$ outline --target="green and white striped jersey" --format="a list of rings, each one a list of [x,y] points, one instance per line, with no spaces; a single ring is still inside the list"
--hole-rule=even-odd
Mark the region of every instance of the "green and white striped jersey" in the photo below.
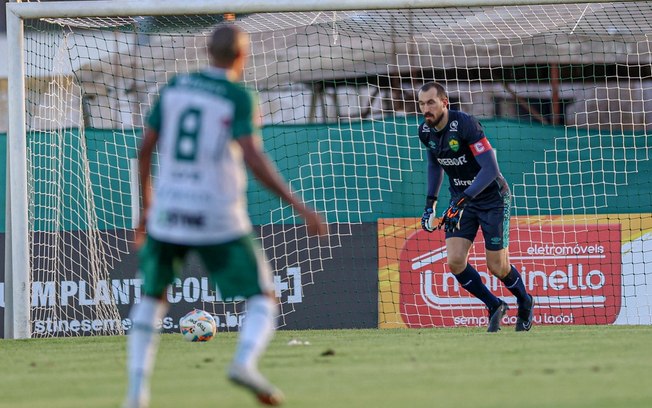
[[[158,132],[159,138],[157,147],[159,167],[154,183],[154,192],[147,225],[148,233],[156,239],[167,242],[192,245],[216,244],[233,240],[251,232],[252,228],[247,210],[246,195],[247,177],[241,150],[235,139],[258,133],[258,128],[253,118],[257,112],[255,95],[240,84],[228,81],[223,70],[209,68],[203,71],[176,76],[163,88],[147,119],[147,125]]]

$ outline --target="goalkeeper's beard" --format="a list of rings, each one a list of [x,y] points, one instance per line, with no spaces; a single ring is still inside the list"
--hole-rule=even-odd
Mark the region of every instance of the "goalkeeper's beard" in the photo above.
[[[444,127],[438,128],[437,126],[442,120],[444,116],[444,112],[442,112],[439,116],[435,118],[435,116],[431,114],[425,116],[425,120],[428,126],[435,128],[437,130],[442,130],[440,129]]]

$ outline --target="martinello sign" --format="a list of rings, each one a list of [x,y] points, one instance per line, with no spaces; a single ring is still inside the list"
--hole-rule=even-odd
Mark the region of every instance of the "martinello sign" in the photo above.
[[[511,232],[510,259],[520,272],[527,289],[535,297],[537,306],[536,323],[565,324],[603,324],[614,323],[620,304],[621,281],[620,234],[619,225],[591,225],[581,231],[573,231],[574,226],[548,226],[525,230],[514,228]],[[422,232],[409,239],[401,255],[401,307],[408,326],[420,326],[424,315],[430,315],[434,325],[449,326],[483,326],[487,324],[487,313],[484,304],[464,290],[447,267],[445,246],[438,246],[432,251],[421,253],[418,241]],[[516,301],[497,278],[488,273],[484,255],[484,242],[479,240],[474,245],[470,261],[479,271],[485,282],[493,292],[509,303],[511,307],[516,307]],[[515,315],[510,315],[503,323],[515,323]],[[414,296],[414,289],[418,289],[418,296]]]
[[[510,232],[510,262],[518,269],[529,292],[535,297],[537,306],[534,319],[537,324],[610,324],[617,323],[627,297],[622,283],[630,281],[624,276],[623,227],[621,223],[596,220],[565,222],[559,218],[548,220],[513,220]],[[381,298],[385,287],[390,289],[398,306],[397,310],[383,313],[381,304],[380,327],[427,327],[486,326],[488,318],[485,305],[462,288],[447,266],[447,254],[443,232],[426,233],[412,219],[388,219],[379,221],[379,254],[387,253],[387,259],[379,258],[379,270],[390,277],[397,276],[399,283],[393,278],[385,284],[381,279]],[[488,273],[485,257],[484,241],[480,232],[470,252],[469,262],[476,267],[489,289],[508,303],[512,309],[504,319],[503,324],[515,324],[517,301],[497,278]],[[392,237],[384,232],[391,231]]]

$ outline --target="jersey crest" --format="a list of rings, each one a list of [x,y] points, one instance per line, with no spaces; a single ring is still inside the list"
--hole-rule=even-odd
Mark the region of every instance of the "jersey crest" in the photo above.
[[[449,145],[450,149],[454,152],[456,152],[459,150],[460,146],[459,142],[456,138],[453,138],[449,139]]]

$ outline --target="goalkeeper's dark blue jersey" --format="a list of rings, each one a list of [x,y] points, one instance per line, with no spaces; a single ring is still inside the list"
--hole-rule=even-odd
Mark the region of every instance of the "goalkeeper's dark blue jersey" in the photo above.
[[[428,149],[428,160],[443,168],[449,179],[449,190],[453,199],[460,197],[465,190],[473,183],[481,168],[475,157],[491,149],[490,145],[478,120],[464,112],[449,110],[448,123],[440,132],[431,128],[424,122],[419,127],[419,137],[421,141]],[[509,187],[501,173],[483,190],[476,195],[473,201],[478,202],[485,200],[491,201],[509,194]]]

